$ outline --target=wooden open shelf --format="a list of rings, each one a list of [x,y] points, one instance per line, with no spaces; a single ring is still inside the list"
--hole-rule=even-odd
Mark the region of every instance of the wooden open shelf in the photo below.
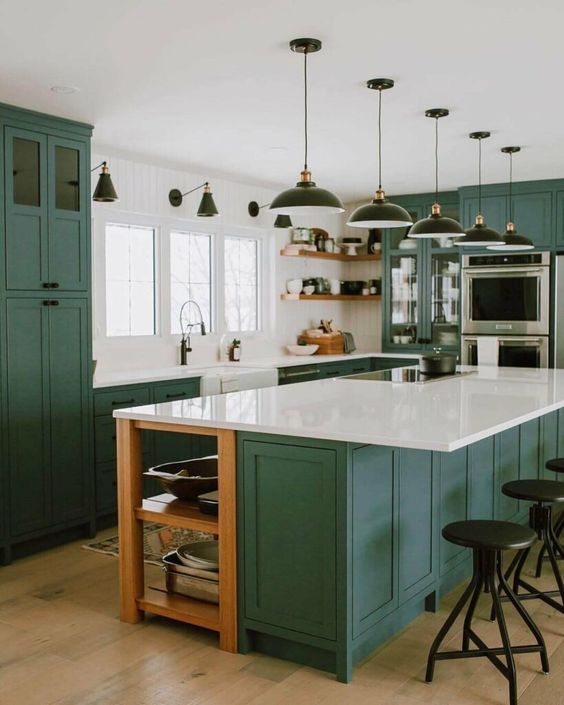
[[[171,594],[159,589],[147,586],[143,595],[136,600],[139,609],[151,613],[220,632],[221,627],[219,605],[181,595]]]
[[[305,300],[328,301],[375,301],[381,299],[381,295],[347,295],[313,294],[309,295],[303,294],[292,294],[281,294],[281,299],[290,301]]]
[[[178,499],[170,494],[166,493],[143,500],[142,506],[134,509],[136,519],[148,522],[155,522],[180,528],[208,532],[219,536],[219,524],[218,517],[202,513],[196,504]]]
[[[282,256],[293,257],[307,257],[330,260],[351,262],[355,261],[366,262],[373,262],[381,260],[381,253],[369,255],[350,255],[339,253],[330,253],[318,251],[301,250],[289,252],[283,250],[279,251]]]

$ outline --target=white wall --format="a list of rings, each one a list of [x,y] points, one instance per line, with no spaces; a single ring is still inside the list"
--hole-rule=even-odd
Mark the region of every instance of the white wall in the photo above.
[[[104,221],[113,218],[141,222],[148,218],[158,223],[223,233],[254,233],[265,235],[265,255],[267,259],[265,330],[242,339],[243,357],[277,355],[283,352],[285,343],[296,343],[296,336],[305,328],[318,325],[321,318],[333,318],[340,329],[351,331],[355,336],[358,348],[365,351],[380,349],[380,304],[372,302],[347,303],[343,302],[293,302],[280,300],[287,279],[308,276],[322,276],[330,278],[368,279],[380,276],[380,267],[371,263],[347,264],[300,258],[280,257],[279,252],[288,240],[288,231],[273,229],[274,216],[264,207],[257,218],[251,218],[247,211],[248,202],[255,199],[260,205],[269,203],[276,193],[271,189],[214,177],[212,173],[193,173],[163,166],[144,163],[96,151],[92,156],[92,165],[107,160],[120,201],[113,204],[93,204],[94,358],[98,360],[98,369],[104,371],[175,365],[178,361],[178,336],[171,336],[164,330],[157,336],[137,338],[106,338],[100,320],[100,310],[104,303]],[[173,187],[186,191],[207,180],[211,183],[214,199],[222,217],[210,221],[194,217],[201,195],[200,190],[186,197],[181,207],[175,208],[169,204],[168,193]],[[219,336],[212,334],[205,337],[193,336],[190,363],[201,364],[217,360]],[[312,218],[293,218],[295,226],[324,227],[335,239],[343,235],[345,217],[338,215]],[[92,176],[92,189],[96,185],[97,175],[96,171]]]

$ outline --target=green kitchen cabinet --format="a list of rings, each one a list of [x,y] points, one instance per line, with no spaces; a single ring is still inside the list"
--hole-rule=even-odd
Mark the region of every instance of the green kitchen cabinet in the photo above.
[[[198,397],[200,393],[200,377],[183,380],[171,380],[132,385],[99,388],[94,390],[94,407],[96,499],[96,512],[99,517],[115,513],[117,505],[116,479],[117,473],[116,421],[112,415],[115,410],[155,403],[178,402]],[[155,431],[144,431],[143,436],[143,462],[145,469],[163,463],[211,455],[217,453],[217,442],[216,437]],[[160,482],[150,478],[144,478],[144,493],[146,497],[163,492]]]
[[[410,249],[402,244],[408,233],[407,227],[387,231],[383,246],[383,308],[382,349],[387,352],[401,352],[418,353],[437,347],[455,352],[459,350],[460,324],[460,254],[451,239],[439,240],[413,240]],[[434,198],[432,194],[422,194],[418,196],[400,197],[393,199],[407,209],[415,220],[429,215]],[[446,216],[458,219],[458,204],[456,194],[446,193],[441,196],[442,212]]]
[[[557,193],[554,188],[556,181],[540,181],[538,182],[518,182],[513,184],[512,207],[512,217],[518,233],[528,236],[536,247],[547,249],[553,248],[557,242],[554,218],[554,204],[557,200]],[[482,211],[487,225],[503,235],[510,216],[508,190],[508,184],[492,184],[482,187]],[[478,201],[477,186],[460,188],[462,223],[465,228],[472,227],[478,212]]]
[[[0,149],[4,166],[0,173],[0,206],[4,212],[0,222],[0,376],[2,380],[0,394],[1,434],[0,481],[2,496],[0,531],[1,560],[5,563],[19,556],[93,532],[95,481],[93,462],[92,392],[91,387],[92,335],[90,281],[90,147],[92,126],[0,104]]]
[[[7,462],[10,492],[10,533],[13,540],[47,527],[64,526],[70,522],[89,521],[91,508],[90,437],[90,391],[88,373],[90,366],[87,341],[89,332],[88,304],[84,299],[66,299],[48,300],[31,297],[6,299],[6,327],[7,427],[8,443]]]
[[[34,290],[53,289],[75,291],[87,291],[89,274],[87,200],[89,195],[86,142],[5,126],[4,132],[5,173],[6,283],[7,290]]]
[[[250,441],[243,441],[242,448],[243,457],[242,480],[245,506],[244,524],[242,530],[245,561],[245,585],[244,616],[249,620],[265,623],[286,631],[293,630],[308,636],[332,640],[336,639],[336,560],[337,522],[336,507],[338,452],[333,448]]]

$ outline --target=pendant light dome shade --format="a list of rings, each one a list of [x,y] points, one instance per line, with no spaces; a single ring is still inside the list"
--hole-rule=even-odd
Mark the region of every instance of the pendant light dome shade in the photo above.
[[[275,213],[288,215],[309,214],[326,213],[330,214],[343,212],[345,210],[342,202],[336,195],[325,189],[318,187],[311,179],[311,173],[305,169],[301,174],[301,178],[295,187],[286,190],[277,195],[270,204],[270,210]]]
[[[439,171],[438,160],[438,120],[449,115],[448,109],[442,108],[435,108],[425,111],[425,116],[435,119],[435,202],[432,207],[432,211],[430,216],[418,220],[411,228],[408,235],[409,238],[426,239],[454,237],[458,237],[465,234],[461,225],[455,220],[441,215],[441,207],[438,201],[438,195],[439,191],[438,182],[438,175]]]
[[[346,225],[354,227],[369,228],[391,228],[411,225],[413,222],[407,210],[396,204],[389,202],[385,197],[384,191],[380,190],[376,192],[375,197],[371,203],[358,207],[352,214]]]
[[[513,154],[520,151],[520,147],[516,146],[509,146],[501,149],[501,153],[508,154],[510,158],[509,177],[509,190],[508,194],[509,208],[509,221],[506,226],[506,231],[503,237],[503,242],[498,244],[490,245],[487,249],[505,251],[511,250],[516,251],[530,250],[534,249],[534,245],[530,239],[523,235],[517,233],[514,223],[512,221],[513,210],[512,197],[512,162]]]
[[[479,148],[478,191],[478,213],[476,217],[474,226],[466,230],[464,236],[455,241],[455,245],[463,247],[486,247],[496,244],[502,244],[503,240],[498,232],[486,225],[481,210],[481,183],[482,161],[482,140],[490,137],[491,132],[483,131],[470,133],[469,137],[478,141]]]
[[[381,118],[382,96],[382,91],[394,87],[394,80],[387,78],[376,78],[367,81],[367,88],[379,91],[378,116],[378,166],[379,186],[371,203],[358,207],[351,215],[347,223],[347,226],[365,228],[385,228],[404,227],[412,225],[413,221],[408,212],[399,205],[387,201],[382,185],[382,122]]]
[[[308,54],[317,52],[321,50],[322,44],[320,40],[311,38],[301,38],[290,41],[290,49],[294,52],[304,54],[304,167],[300,175],[300,180],[295,187],[283,191],[274,198],[270,205],[270,210],[277,214],[288,215],[311,214],[330,214],[344,212],[345,208],[338,196],[325,189],[319,188],[311,178],[311,173],[308,168],[308,99],[307,60]]]

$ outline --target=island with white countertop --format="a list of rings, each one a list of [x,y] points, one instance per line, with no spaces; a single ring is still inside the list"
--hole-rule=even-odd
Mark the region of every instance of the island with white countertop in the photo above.
[[[564,370],[480,367],[461,367],[457,376],[423,383],[389,382],[352,376],[116,410],[118,430],[118,470],[122,620],[137,621],[147,610],[218,630],[221,648],[233,651],[257,650],[334,672],[343,683],[351,679],[353,665],[425,610],[435,610],[440,596],[463,580],[470,570],[468,551],[443,541],[439,531],[449,522],[470,517],[524,521],[527,506],[501,494],[501,486],[510,479],[543,477],[545,460],[564,452]],[[157,595],[143,584],[141,522],[165,514],[180,526],[205,526],[193,508],[141,499],[141,433],[156,430],[217,436],[219,456],[219,518],[207,529],[220,536],[220,602],[214,611],[166,594]]]

